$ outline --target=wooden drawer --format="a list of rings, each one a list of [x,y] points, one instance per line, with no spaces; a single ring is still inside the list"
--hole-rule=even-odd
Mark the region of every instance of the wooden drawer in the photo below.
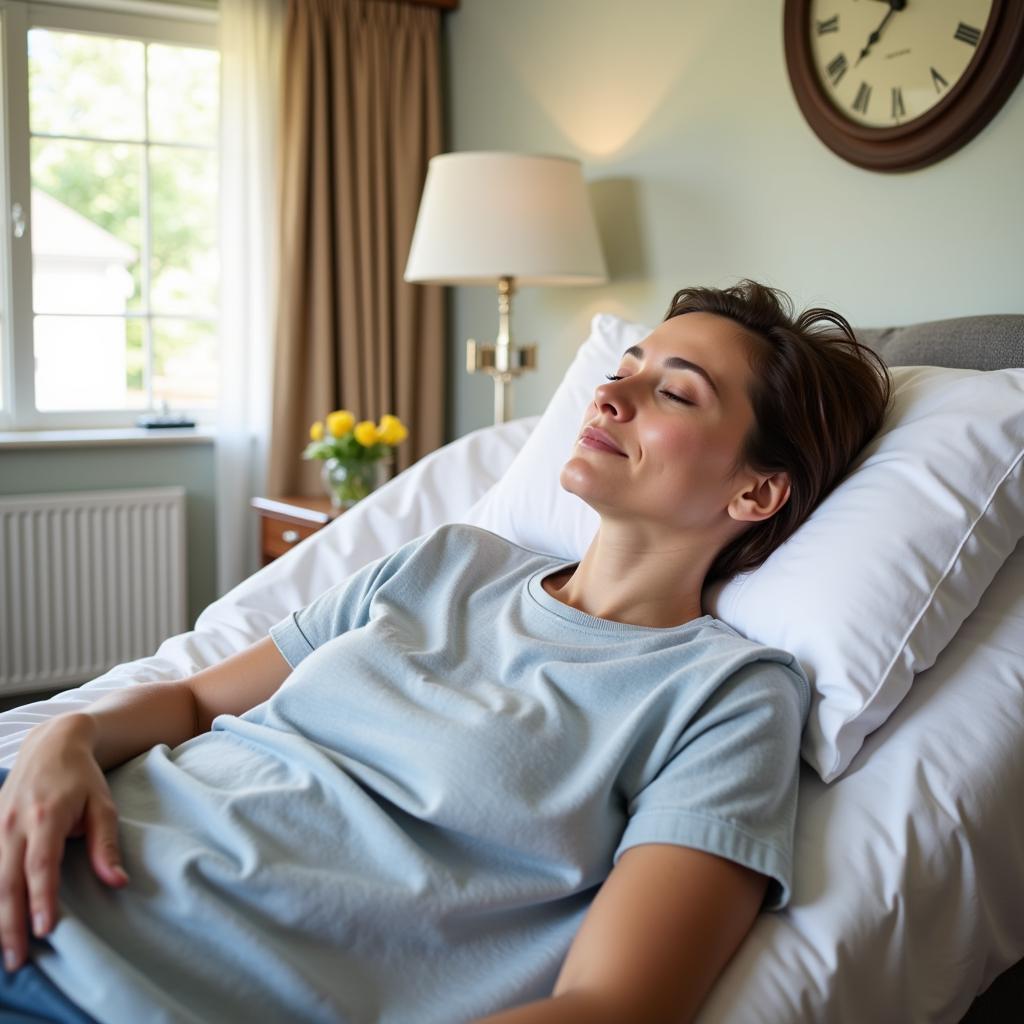
[[[302,525],[287,522],[267,517],[262,517],[261,548],[264,558],[271,560],[285,553],[302,540],[318,531],[322,527],[314,525]]]
[[[339,513],[326,498],[272,498],[256,497],[250,502],[260,515],[262,565],[266,564],[293,548],[300,542],[330,523]]]

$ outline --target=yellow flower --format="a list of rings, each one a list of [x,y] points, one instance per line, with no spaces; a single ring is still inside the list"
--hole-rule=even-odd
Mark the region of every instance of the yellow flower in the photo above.
[[[326,417],[327,429],[333,437],[341,437],[351,431],[355,422],[354,417],[348,410],[339,410],[331,413]]]
[[[396,416],[388,414],[381,417],[380,425],[377,429],[378,439],[389,446],[394,446],[398,444],[408,436],[408,432],[406,428]]]
[[[311,425],[309,433],[311,440],[315,442],[318,442],[322,440],[324,435],[324,427],[322,422],[316,421]]]
[[[355,426],[354,435],[359,444],[365,447],[371,447],[377,442],[377,430],[375,425],[370,421],[361,421]]]

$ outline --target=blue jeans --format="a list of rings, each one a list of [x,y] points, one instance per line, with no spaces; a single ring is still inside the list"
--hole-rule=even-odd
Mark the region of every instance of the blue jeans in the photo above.
[[[12,973],[0,968],[0,1024],[38,1024],[45,1021],[54,1024],[98,1024],[95,1020],[74,1004],[30,958],[16,971]],[[6,778],[10,769],[0,768],[0,787]]]

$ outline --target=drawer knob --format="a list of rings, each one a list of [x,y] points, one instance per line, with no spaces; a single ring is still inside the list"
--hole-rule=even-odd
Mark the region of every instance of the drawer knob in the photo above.
[[[297,542],[300,538],[299,532],[293,529],[288,529],[283,531],[282,535],[282,539],[285,543],[290,544]]]

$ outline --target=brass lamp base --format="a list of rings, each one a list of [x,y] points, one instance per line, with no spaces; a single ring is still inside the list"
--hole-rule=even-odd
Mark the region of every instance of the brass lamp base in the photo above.
[[[511,382],[525,371],[536,368],[536,345],[518,347],[512,344],[510,327],[511,311],[511,299],[514,289],[513,278],[503,277],[498,281],[499,313],[499,331],[495,345],[479,344],[471,338],[467,343],[467,369],[468,373],[485,372],[493,377],[495,386],[494,407],[496,424],[507,422],[511,413]]]

